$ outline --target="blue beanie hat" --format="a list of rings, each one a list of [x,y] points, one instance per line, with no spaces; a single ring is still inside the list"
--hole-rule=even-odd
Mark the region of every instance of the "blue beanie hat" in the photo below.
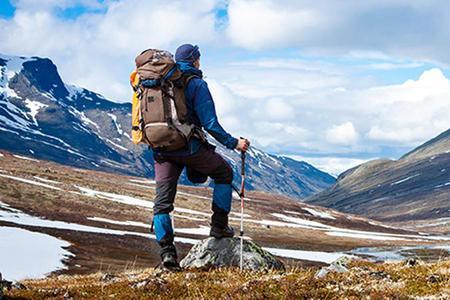
[[[177,48],[175,55],[175,59],[177,62],[184,61],[189,62],[193,62],[197,60],[200,56],[200,52],[198,46],[196,45],[194,46],[190,44],[183,44]]]

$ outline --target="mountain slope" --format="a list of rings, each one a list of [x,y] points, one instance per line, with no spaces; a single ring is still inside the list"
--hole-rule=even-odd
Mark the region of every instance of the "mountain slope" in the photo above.
[[[10,151],[78,167],[139,176],[154,177],[151,152],[144,147],[137,147],[131,141],[128,133],[130,129],[131,107],[129,103],[121,104],[110,101],[98,94],[85,89],[65,84],[59,75],[56,67],[51,60],[35,57],[29,58],[5,56],[0,56],[0,148]],[[302,198],[322,190],[335,182],[333,177],[304,162],[298,162],[288,158],[271,155],[253,148],[248,155],[247,173],[248,175],[247,188],[252,189],[280,193]],[[225,149],[222,145],[217,145],[217,151],[233,164],[236,182],[239,180],[239,154]],[[181,182],[188,183],[183,175]]]
[[[435,138],[423,144],[396,161],[388,160],[377,160],[366,163],[349,170],[339,176],[336,184],[322,192],[306,199],[307,203],[333,208],[341,211],[354,213],[385,221],[412,221],[444,218],[450,216],[450,129]]]
[[[423,158],[428,156],[435,155],[443,153],[450,153],[450,129],[441,134],[420,146],[408,153],[403,156],[402,159],[410,160]]]

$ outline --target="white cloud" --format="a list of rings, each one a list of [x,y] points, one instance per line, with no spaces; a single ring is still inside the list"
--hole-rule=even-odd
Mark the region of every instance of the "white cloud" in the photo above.
[[[321,21],[321,16],[314,11],[307,8],[292,10],[274,1],[250,1],[234,0],[230,2],[228,10],[229,18],[229,26],[227,30],[228,34],[234,43],[249,49],[257,49],[267,47],[283,47],[298,41]]]
[[[320,170],[324,171],[336,177],[340,175],[343,172],[349,169],[359,165],[373,159],[376,159],[376,157],[368,159],[363,159],[340,157],[314,157],[295,155],[287,155],[296,160],[301,161],[305,161],[313,165]]]
[[[417,62],[407,63],[397,63],[382,62],[378,63],[372,63],[362,66],[362,68],[377,70],[392,70],[405,69],[416,68],[420,67],[424,65],[425,64]]]
[[[369,89],[360,95],[366,99],[367,107],[372,113],[371,127],[367,133],[367,137],[372,140],[379,141],[388,141],[408,145],[414,144],[420,141],[424,141],[445,130],[450,127],[450,120],[449,116],[450,106],[450,82],[439,69],[431,69],[423,73],[418,80],[409,80],[402,84]]]
[[[308,91],[315,90],[325,90],[342,86],[346,84],[349,80],[342,76],[346,72],[329,64],[306,62],[296,59],[258,59],[231,63],[226,66],[221,65],[208,70],[208,75],[215,78],[220,78],[222,83],[233,89],[233,92],[243,97],[259,99],[268,97],[289,96],[296,96],[300,97]]]
[[[314,64],[290,60],[273,62],[251,60],[208,69],[209,81],[214,80],[214,85],[210,85],[221,117],[227,123],[223,125],[236,135],[244,135],[250,138],[257,144],[270,151],[323,155],[358,153],[369,153],[373,156],[396,156],[424,142],[450,127],[450,119],[448,115],[450,108],[450,83],[439,68],[426,71],[415,80],[408,80],[401,84],[391,85],[361,86],[350,72],[340,72],[333,66],[322,65],[320,72],[316,70]],[[289,78],[304,78],[304,82],[317,81],[300,92],[294,93],[299,82],[295,80],[270,80],[287,72],[288,67],[290,71]],[[263,80],[263,76],[270,76],[269,80]],[[323,74],[320,80],[318,74]],[[388,149],[403,149],[398,151]],[[389,151],[384,154],[379,151]]]
[[[55,8],[67,8],[81,1],[54,0],[36,5],[36,1],[22,0],[17,2],[18,7],[13,18],[9,20],[0,20],[0,51],[6,54],[50,57],[58,67],[65,81],[94,90],[110,98],[123,102],[129,100],[131,92],[128,82],[128,75],[134,67],[134,58],[140,52],[148,47],[171,49],[184,42],[193,41],[206,43],[215,39],[213,0],[204,0],[192,2],[152,0],[126,0],[107,2],[104,13],[98,14],[88,13],[74,20],[60,19],[54,12]],[[91,6],[101,4],[91,1]]]
[[[268,99],[265,105],[265,110],[266,114],[265,115],[268,119],[276,121],[288,121],[293,119],[295,115],[295,111],[293,107],[286,101],[285,101],[281,98],[272,98]]]
[[[332,128],[328,129],[326,133],[326,137],[329,142],[333,144],[339,145],[348,146],[355,144],[358,138],[358,134],[354,126],[351,122],[345,122],[345,123],[338,125],[333,126]]]
[[[377,54],[378,57],[385,56],[409,57],[421,60],[438,61],[444,64],[450,64],[450,46],[447,42],[450,38],[450,33],[447,29],[450,25],[450,3],[437,0],[422,1],[392,0],[376,0],[360,1],[356,0],[342,1],[323,1],[289,0],[285,1],[267,0],[262,1],[250,0],[230,0],[229,9],[229,24],[226,32],[235,45],[249,49],[270,49],[286,47],[297,47],[316,54]]]
[[[356,1],[350,0],[339,4],[296,0],[278,1],[231,0],[228,7],[229,21],[224,32],[217,28],[214,7],[225,7],[224,1],[203,0],[195,1],[129,0],[112,1],[62,0],[39,1],[19,0],[17,11],[12,19],[0,19],[0,52],[18,55],[38,55],[52,58],[66,82],[81,85],[120,102],[129,101],[131,91],[128,84],[128,74],[134,68],[134,56],[146,47],[165,48],[173,51],[179,43],[194,42],[210,50],[215,60],[204,60],[205,72],[222,125],[234,134],[251,138],[254,144],[271,151],[328,155],[352,153],[372,153],[376,157],[385,148],[414,147],[450,127],[450,83],[440,69],[431,69],[420,76],[396,85],[379,84],[370,76],[361,75],[362,68],[384,70],[423,67],[425,61],[450,62],[449,31],[450,9],[446,10],[447,3],[433,1]],[[89,13],[72,20],[64,20],[56,16],[55,9],[67,8],[79,3],[102,9],[102,13]],[[295,59],[300,55],[283,56],[283,47],[298,49],[313,54],[313,59]],[[371,59],[358,67],[345,62],[350,61]],[[270,49],[267,53],[256,49]],[[236,57],[252,57],[240,60]],[[230,63],[230,58],[238,60]]]

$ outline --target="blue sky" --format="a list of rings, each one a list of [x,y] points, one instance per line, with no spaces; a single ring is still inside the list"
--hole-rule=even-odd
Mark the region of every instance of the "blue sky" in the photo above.
[[[423,1],[391,0],[344,1],[268,0],[204,0],[190,1],[168,0],[100,0],[0,0],[0,54],[50,57],[54,61],[65,81],[94,90],[115,101],[124,102],[129,101],[128,73],[133,69],[133,58],[142,50],[150,47],[163,48],[174,52],[178,45],[188,42],[200,45],[202,66],[223,124],[231,133],[250,137],[256,145],[271,153],[286,154],[305,160],[335,174],[368,159],[382,157],[397,158],[409,150],[450,127],[450,85],[448,81],[450,60],[450,3],[437,0]]]

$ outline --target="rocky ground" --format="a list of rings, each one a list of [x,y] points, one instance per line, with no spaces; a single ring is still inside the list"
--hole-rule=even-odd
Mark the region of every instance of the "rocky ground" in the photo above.
[[[347,272],[340,273],[332,272],[321,278],[316,277],[317,268],[289,268],[284,272],[256,272],[246,271],[241,273],[238,269],[229,268],[206,271],[185,271],[178,273],[164,273],[156,269],[134,270],[126,272],[114,273],[99,272],[95,274],[80,276],[61,275],[39,280],[31,280],[25,281],[5,293],[8,299],[448,299],[450,295],[450,261],[441,261],[434,263],[426,263],[414,261],[379,264],[358,260],[349,263]]]

